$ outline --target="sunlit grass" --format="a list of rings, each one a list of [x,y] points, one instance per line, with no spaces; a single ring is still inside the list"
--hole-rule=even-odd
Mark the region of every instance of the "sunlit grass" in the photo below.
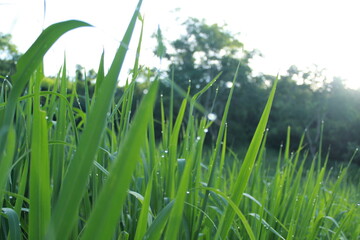
[[[0,227],[0,239],[357,239],[360,234],[359,183],[352,180],[347,173],[351,165],[332,170],[327,169],[327,157],[320,154],[315,159],[310,159],[301,138],[297,151],[290,153],[290,127],[284,149],[280,149],[276,165],[269,168],[266,146],[267,122],[276,93],[275,81],[252,141],[243,160],[238,157],[235,149],[229,149],[226,142],[228,128],[226,123],[235,84],[229,90],[228,100],[218,126],[208,117],[208,113],[196,100],[218,80],[220,74],[194,96],[182,90],[170,79],[170,103],[164,103],[157,90],[160,82],[156,77],[133,114],[136,79],[140,73],[139,58],[135,60],[132,78],[124,88],[123,95],[118,99],[114,98],[118,77],[136,21],[144,22],[139,14],[140,1],[108,72],[105,75],[103,55],[100,60],[94,96],[85,93],[85,109],[77,108],[78,95],[75,84],[69,84],[66,74],[66,62],[58,75],[53,88],[41,90],[40,85],[44,78],[42,71],[42,58],[51,45],[65,32],[74,28],[89,25],[78,21],[61,22],[47,28],[20,61],[9,95],[2,84],[0,104],[1,139],[0,184],[0,197],[2,204]],[[209,128],[217,129],[216,141],[209,147],[204,144]],[[156,97],[160,97],[161,118],[154,120],[153,109]],[[173,112],[174,94],[181,94],[184,99],[178,112]],[[161,123],[161,140],[155,138],[155,125]],[[140,57],[141,41],[141,36],[136,54]]]

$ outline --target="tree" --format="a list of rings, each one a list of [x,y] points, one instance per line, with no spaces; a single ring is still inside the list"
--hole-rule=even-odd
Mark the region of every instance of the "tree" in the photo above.
[[[6,78],[10,79],[10,76],[14,74],[16,69],[16,64],[21,55],[19,53],[16,46],[11,42],[11,38],[12,38],[10,34],[6,34],[0,33],[0,78]]]

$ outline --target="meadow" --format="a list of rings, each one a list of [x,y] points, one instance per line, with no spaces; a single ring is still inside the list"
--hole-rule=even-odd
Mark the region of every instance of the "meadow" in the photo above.
[[[275,164],[270,165],[266,147],[267,123],[276,92],[277,79],[272,84],[272,89],[253,137],[244,157],[227,146],[227,119],[236,79],[236,74],[222,115],[214,119],[213,115],[198,104],[197,100],[217,81],[217,76],[195,95],[179,89],[171,78],[166,84],[171,84],[170,99],[176,94],[182,94],[183,100],[178,112],[173,112],[172,101],[165,102],[157,90],[162,81],[157,75],[154,80],[147,79],[149,86],[140,103],[134,100],[137,78],[141,72],[139,65],[142,37],[140,36],[133,70],[119,100],[114,98],[118,78],[136,22],[144,23],[139,11],[142,0],[138,5],[109,70],[104,70],[104,55],[100,60],[94,95],[85,92],[85,109],[79,108],[79,97],[75,84],[69,83],[65,63],[57,76],[55,86],[45,90],[40,87],[44,77],[42,63],[43,57],[56,40],[68,31],[81,27],[88,27],[88,23],[72,20],[52,25],[45,30],[18,62],[16,74],[12,76],[12,81],[2,81],[0,97],[0,196],[1,204],[0,239],[222,239],[360,239],[359,182],[350,176],[359,174],[359,170],[349,174],[352,167],[350,158],[346,165],[335,168],[328,168],[328,153],[319,148],[315,158],[309,157],[302,137],[296,151],[290,153],[290,126],[285,144],[280,150]],[[217,131],[216,140],[209,146],[204,144],[208,131],[216,124]],[[161,119],[153,119],[154,106],[161,108]],[[156,138],[155,127],[157,123],[161,125],[160,141]],[[164,104],[168,104],[170,111],[165,111]],[[154,105],[159,98],[160,105]]]

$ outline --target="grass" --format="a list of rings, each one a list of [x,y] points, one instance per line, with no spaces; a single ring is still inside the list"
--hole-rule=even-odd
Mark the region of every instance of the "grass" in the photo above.
[[[179,89],[171,79],[170,98],[179,93],[185,96],[178,113],[173,113],[173,101],[165,104],[160,96],[161,119],[154,119],[153,110],[158,93],[159,79],[152,81],[147,92],[133,114],[131,110],[134,104],[135,80],[141,72],[138,66],[142,40],[140,36],[132,78],[124,88],[124,93],[118,101],[114,99],[116,84],[137,19],[143,24],[139,11],[140,0],[109,71],[105,73],[102,55],[100,61],[94,96],[85,93],[85,110],[75,107],[79,97],[76,90],[76,83],[69,91],[65,63],[56,80],[55,86],[45,91],[39,88],[45,77],[42,70],[43,55],[62,34],[72,29],[90,25],[77,21],[62,22],[51,26],[42,33],[33,45],[19,61],[17,74],[13,76],[13,86],[9,87],[5,81],[2,85],[0,100],[0,155],[0,196],[1,204],[0,239],[360,239],[359,184],[348,175],[351,165],[333,169],[327,168],[327,156],[322,156],[321,151],[315,159],[309,158],[302,139],[296,152],[290,153],[290,127],[284,149],[280,149],[276,165],[269,167],[266,146],[267,122],[276,90],[275,81],[253,139],[243,160],[233,150],[228,148],[226,140],[228,128],[226,122],[234,87],[230,89],[228,100],[221,117],[216,140],[210,148],[203,145],[209,128],[214,127],[214,121],[207,118],[208,113],[197,103],[197,99],[216,82],[220,74],[194,97]],[[162,133],[160,142],[155,139],[155,125],[159,120],[161,124]],[[195,109],[201,109],[205,114],[195,114]]]

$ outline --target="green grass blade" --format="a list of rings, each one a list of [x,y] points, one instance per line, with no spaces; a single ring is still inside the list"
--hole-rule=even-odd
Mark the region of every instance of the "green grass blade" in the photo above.
[[[3,192],[6,188],[8,177],[10,172],[10,168],[13,160],[15,149],[15,145],[16,137],[14,128],[12,127],[8,135],[8,139],[6,144],[5,151],[1,156],[2,161],[0,161],[0,203],[4,202],[3,201]],[[2,203],[1,206],[2,208]]]
[[[186,160],[186,163],[184,172],[181,178],[179,186],[177,192],[173,209],[172,209],[169,221],[165,235],[165,239],[176,239],[179,237],[178,235],[182,219],[185,200],[187,193],[188,186],[191,176],[191,172],[196,151],[196,145],[195,143],[192,147],[191,152]]]
[[[218,156],[221,148],[221,142],[223,139],[223,135],[224,135],[227,118],[232,98],[235,86],[235,84],[238,74],[240,66],[240,62],[239,61],[233,80],[233,84],[230,90],[230,91],[225,107],[223,115],[218,133],[215,148],[213,152],[210,160],[209,169],[209,176],[207,180],[207,186],[212,186],[215,177],[216,167],[213,166],[216,164],[215,160]],[[202,203],[201,210],[202,210],[200,214],[199,220],[197,223],[196,229],[198,229],[202,222],[204,216],[203,212],[205,212],[208,200],[208,195],[209,193],[207,189],[204,199]],[[195,238],[198,234],[198,230],[194,233]]]
[[[122,207],[130,184],[132,174],[140,157],[140,150],[146,137],[146,133],[148,125],[148,121],[153,113],[153,107],[155,102],[157,91],[158,83],[156,80],[149,89],[149,93],[145,96],[138,109],[131,127],[124,140],[120,146],[119,153],[111,168],[109,177],[102,190],[85,229],[82,239],[111,239],[112,236],[116,227],[116,224],[120,216]]]
[[[232,201],[237,205],[239,205],[242,196],[249,180],[256,158],[261,145],[262,140],[264,131],[265,131],[270,112],[276,89],[277,79],[275,81],[268,100],[254,135],[251,142],[240,170],[240,172],[233,187],[231,197]],[[227,235],[233,221],[235,214],[231,208],[227,207],[225,214],[224,214],[220,223],[219,230],[216,235],[215,239],[225,239]]]
[[[18,189],[18,193],[20,196],[24,196],[25,194],[27,182],[29,165],[29,161],[26,161],[23,167],[21,176]],[[18,198],[17,197],[16,202],[14,209],[19,216],[21,212],[21,208],[23,204],[23,198]]]
[[[177,154],[178,140],[181,126],[185,112],[186,108],[186,103],[187,103],[186,99],[184,99],[181,105],[175,124],[173,129],[171,132],[170,140],[169,145],[169,163],[167,188],[167,192],[168,196],[172,199],[175,195],[176,189],[176,183],[175,170],[177,162]]]
[[[160,238],[162,234],[169,217],[175,201],[173,200],[164,207],[163,208],[152,223],[148,230],[147,231],[144,237],[144,240],[147,240],[160,239]]]
[[[52,168],[53,184],[52,203],[55,204],[58,197],[58,194],[60,190],[63,174],[64,169],[65,151],[65,146],[61,144],[54,145],[52,156]],[[66,115],[67,117],[66,103],[66,99],[60,98],[59,101],[60,101],[57,114],[56,113],[57,125],[56,123],[55,139],[53,140],[60,141],[65,141],[66,135],[67,122]],[[66,96],[67,92],[66,64],[65,59],[62,71],[60,93],[62,96]]]
[[[62,187],[59,194],[59,198],[56,205],[51,219],[51,223],[48,232],[48,239],[67,239],[75,222],[78,208],[86,186],[88,176],[93,165],[93,161],[100,144],[102,133],[104,132],[107,115],[110,108],[117,82],[118,77],[124,61],[127,50],[135,25],[139,9],[142,1],[139,1],[138,7],[135,11],[119,48],[116,54],[113,62],[107,75],[101,84],[97,97],[90,114],[85,128],[83,132],[74,157],[69,166],[63,181]],[[77,184],[73,184],[75,180]]]
[[[230,198],[224,193],[220,191],[217,189],[209,187],[202,187],[219,195],[225,199],[228,203],[228,208],[231,208],[234,214],[235,216],[235,214],[239,217],[245,228],[248,235],[251,240],[255,240],[256,239],[254,234],[249,223],[244,215],[238,207],[238,204],[237,204]],[[226,239],[226,236],[225,238],[222,239]]]
[[[281,236],[281,234],[277,232],[274,228],[271,227],[269,223],[268,223],[263,219],[262,218],[259,214],[255,213],[251,213],[248,215],[252,216],[263,224],[265,228],[266,229],[272,232],[281,239],[284,240],[285,240],[285,238]]]
[[[34,106],[32,134],[31,159],[30,168],[30,206],[31,210],[29,216],[29,239],[44,239],[44,236],[49,223],[51,211],[50,203],[51,199],[50,184],[50,171],[48,151],[48,134],[46,116],[46,112],[40,110],[40,97],[39,93],[42,74],[40,68],[36,75]]]
[[[44,56],[51,46],[65,33],[71,30],[76,28],[91,25],[80,21],[72,20],[54,24],[45,29],[25,54],[18,61],[16,74],[12,76],[13,82],[13,87],[10,93],[5,113],[4,118],[0,124],[1,125],[0,134],[0,153],[4,152],[5,140],[6,140],[10,125],[12,124],[13,117],[15,113],[15,109],[17,101],[24,89],[30,78],[32,74],[41,62]]]
[[[147,222],[149,213],[149,209],[151,197],[152,187],[153,179],[153,175],[151,175],[146,190],[144,199],[141,210],[139,218],[137,225],[136,232],[134,239],[137,240],[142,240],[146,232],[147,226]]]
[[[96,100],[98,93],[98,92],[105,77],[104,68],[104,52],[102,52],[102,53],[98,70],[96,79],[95,88],[91,105],[91,110],[93,107],[94,103]]]
[[[18,216],[14,210],[10,208],[2,208],[3,215],[4,214],[5,214],[8,220],[9,229],[10,235],[9,240],[20,240],[21,238],[21,233],[19,217]]]

